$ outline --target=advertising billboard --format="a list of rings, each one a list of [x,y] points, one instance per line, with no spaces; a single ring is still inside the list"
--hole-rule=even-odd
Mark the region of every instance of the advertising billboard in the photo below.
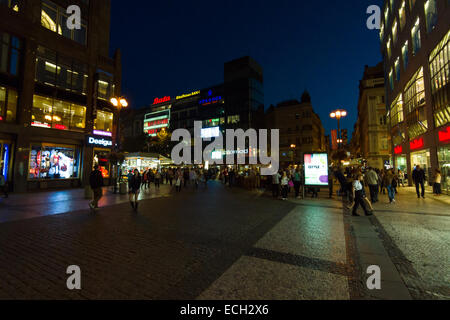
[[[207,139],[212,138],[219,137],[220,135],[220,128],[218,127],[213,127],[211,128],[207,128],[201,129],[201,138]]]
[[[325,153],[316,153],[312,154],[304,154],[305,186],[328,186],[328,155]]]
[[[144,133],[145,133],[150,136],[157,136],[158,132],[162,130],[164,128],[169,128],[170,124],[170,109],[166,109],[168,110],[164,110],[151,113],[145,115],[144,122]]]

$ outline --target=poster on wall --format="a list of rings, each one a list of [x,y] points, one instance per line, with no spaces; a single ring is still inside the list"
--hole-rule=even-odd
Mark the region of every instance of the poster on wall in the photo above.
[[[316,153],[312,154],[304,154],[305,186],[328,186],[328,155],[325,153]]]

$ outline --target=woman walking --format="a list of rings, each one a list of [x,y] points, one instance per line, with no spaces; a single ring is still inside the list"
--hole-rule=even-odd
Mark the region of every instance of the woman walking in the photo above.
[[[129,197],[130,203],[132,207],[136,212],[138,208],[138,199],[140,191],[141,182],[142,182],[141,176],[138,170],[136,169],[135,168],[134,173],[129,182],[129,186],[130,188],[129,193]]]
[[[288,187],[289,179],[286,173],[286,171],[283,171],[283,175],[281,180],[282,196],[282,200],[287,200],[288,192]]]
[[[357,213],[358,206],[361,205],[363,209],[366,216],[369,216],[373,214],[369,212],[366,207],[365,199],[365,193],[363,185],[363,178],[362,174],[358,173],[355,179],[352,184],[352,188],[354,204],[353,203],[352,215],[355,216],[359,216]]]
[[[435,170],[434,188],[434,193],[438,196],[440,196],[442,192],[441,189],[441,171],[438,169]]]

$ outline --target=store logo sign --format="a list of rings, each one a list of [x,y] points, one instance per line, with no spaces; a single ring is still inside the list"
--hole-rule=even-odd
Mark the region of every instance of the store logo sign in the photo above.
[[[394,149],[395,154],[402,154],[403,152],[403,148],[400,144],[398,147],[397,145]]]
[[[171,97],[169,96],[167,96],[163,98],[155,98],[154,101],[153,105],[154,105],[170,101],[171,99]]]
[[[450,126],[445,129],[446,130],[440,131],[439,132],[439,141],[442,142],[450,142]]]
[[[200,91],[196,91],[191,93],[186,94],[182,94],[182,95],[176,97],[176,100],[184,99],[190,97],[195,96],[200,94]]]
[[[421,139],[416,139],[410,142],[410,149],[413,150],[419,149],[423,147],[424,147],[424,142],[423,138],[419,138]]]
[[[108,147],[112,147],[113,145],[113,144],[112,140],[103,138],[98,138],[90,136],[88,136],[87,139],[87,144],[90,146],[97,146]]]
[[[94,135],[101,136],[112,137],[112,132],[103,131],[99,130],[94,130],[93,133]]]
[[[200,100],[199,103],[200,105],[204,106],[217,103],[221,100],[222,100],[222,97],[220,96],[216,96],[218,97],[215,97],[207,99]]]

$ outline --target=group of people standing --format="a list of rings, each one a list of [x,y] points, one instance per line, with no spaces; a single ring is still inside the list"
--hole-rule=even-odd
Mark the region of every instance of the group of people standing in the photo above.
[[[287,200],[287,199],[292,187],[295,191],[295,199],[300,199],[301,187],[303,192],[304,184],[304,179],[303,172],[300,166],[297,166],[295,169],[292,167],[280,171],[276,173],[272,176],[272,193],[274,198],[278,198],[281,190],[281,200]],[[313,197],[317,197],[318,195],[316,188],[312,188]]]

